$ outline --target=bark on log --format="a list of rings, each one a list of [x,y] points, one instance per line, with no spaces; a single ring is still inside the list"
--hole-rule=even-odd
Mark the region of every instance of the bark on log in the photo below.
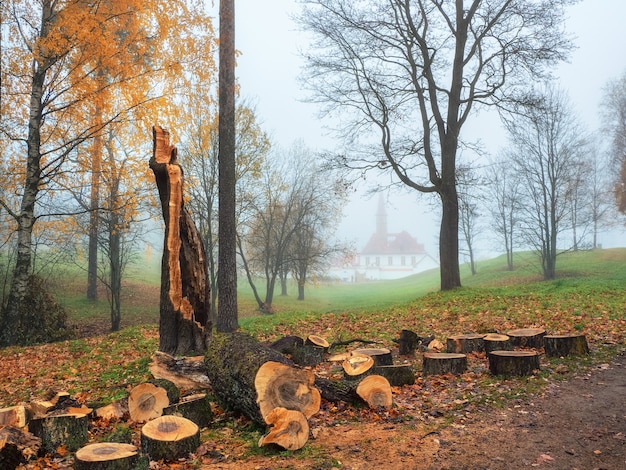
[[[544,345],[543,338],[547,332],[542,328],[527,328],[523,329],[512,330],[507,333],[511,340],[512,345],[515,347],[541,349]]]
[[[150,383],[165,390],[168,398],[169,404],[174,404],[179,402],[180,398],[180,390],[175,383],[169,380],[161,378],[156,378],[152,380],[151,379]]]
[[[386,378],[389,382],[391,386],[397,386],[410,385],[415,382],[415,376],[412,366],[403,364],[401,365],[392,365],[374,366],[372,369],[372,374],[379,375]]]
[[[265,446],[271,444],[275,444],[287,450],[296,450],[302,448],[308,440],[309,434],[309,426],[306,417],[300,411],[287,409],[281,407],[273,409],[266,418],[268,424],[272,425],[268,434],[261,437],[258,443],[259,447]]]
[[[201,428],[207,427],[211,424],[213,416],[210,403],[209,397],[206,393],[202,393],[185,397],[177,403],[163,409],[163,415],[171,415],[183,417],[192,421]]]
[[[332,380],[319,377],[315,377],[315,387],[319,390],[321,395],[325,400],[336,403],[342,402],[349,403],[353,403],[362,402],[362,399],[355,393],[359,382],[356,380]]]
[[[473,352],[480,352],[484,351],[484,341],[483,339],[485,335],[479,334],[464,334],[460,335],[455,335],[447,338],[446,349],[447,353],[461,353],[465,354]]]
[[[293,335],[289,335],[281,338],[268,346],[271,348],[283,354],[288,354],[292,355],[296,349],[304,345],[304,339],[298,336]]]
[[[130,417],[134,422],[145,422],[157,418],[161,416],[165,407],[169,406],[169,401],[167,393],[165,389],[156,386],[150,383],[145,383],[135,386],[130,392],[128,402]]]
[[[119,443],[94,443],[81,448],[75,453],[74,470],[130,470],[134,469],[139,457],[138,451],[137,447],[131,444]]]
[[[304,367],[312,367],[321,363],[324,358],[325,348],[320,346],[309,344],[304,344],[301,346],[295,348],[292,354],[292,360],[297,364]]]
[[[284,408],[301,412],[308,419],[319,411],[321,400],[320,393],[314,386],[315,377],[312,371],[294,368],[278,362],[268,361],[261,365],[255,377],[254,384],[257,395],[257,402],[261,413],[266,423],[270,413],[277,408]]]
[[[390,409],[393,403],[391,389],[390,385],[386,378],[378,375],[369,375],[362,380],[357,387],[356,393],[372,408],[376,409],[381,408],[386,409]]]
[[[493,375],[514,376],[519,376],[532,375],[535,371],[540,369],[539,354],[535,351],[494,351],[489,354],[489,365],[490,371]]]
[[[194,423],[188,419],[176,416],[162,416],[146,423],[142,428],[141,433],[141,444],[143,452],[147,454],[151,460],[173,460],[185,457],[196,450],[200,444],[200,434],[199,427]]]
[[[483,338],[486,355],[493,351],[498,350],[508,350],[512,349],[512,345],[509,336],[507,335],[493,333],[489,333]]]
[[[362,354],[370,356],[374,361],[374,366],[378,366],[393,365],[393,360],[392,355],[390,350],[385,348],[364,348],[352,351],[354,355],[362,355]]]
[[[461,374],[467,370],[467,357],[465,354],[453,353],[424,353],[423,358],[422,376],[446,374],[448,373],[457,374]]]
[[[53,453],[59,446],[64,445],[70,452],[74,452],[87,443],[88,437],[88,420],[87,415],[81,414],[66,414],[39,418],[31,420],[28,426],[30,432],[41,439],[41,448],[47,453]]]
[[[14,406],[0,409],[0,426],[14,426],[19,428],[23,427],[27,425],[32,416],[32,411],[28,408],[22,405],[18,405]]]
[[[174,357],[169,354],[157,350],[153,357],[153,361],[149,368],[153,376],[158,379],[161,378],[169,380],[175,384],[180,389],[189,391],[192,390],[202,390],[210,388],[210,383],[207,374],[206,366],[204,362],[204,356],[182,357]]]
[[[570,355],[580,356],[589,354],[589,349],[585,334],[575,334],[573,335],[548,335],[544,336],[544,346],[546,355],[550,357],[562,357]]]
[[[184,204],[183,191],[184,178],[182,169],[177,161],[177,149],[169,142],[169,133],[156,125],[153,129],[153,155],[150,161],[150,167],[154,173],[159,194],[165,226],[165,233],[162,263],[160,305],[160,339],[159,350],[172,355],[185,355],[202,353],[206,348],[206,336],[210,334],[211,326],[209,320],[210,298],[210,289],[207,279],[205,252],[201,237],[189,213]]]
[[[205,358],[207,369],[213,392],[223,408],[236,410],[244,414],[261,426],[266,424],[257,401],[257,391],[255,387],[255,379],[259,370],[263,364],[270,361],[290,366],[296,371],[301,371],[293,366],[293,362],[281,354],[262,344],[250,336],[239,332],[225,334],[214,334],[207,351]],[[312,399],[311,395],[316,393],[306,386],[311,377],[306,373],[298,384],[294,382],[289,385],[285,384],[278,395],[288,397],[291,392],[300,396],[299,401],[304,402]],[[281,406],[287,408],[290,406]]]
[[[25,432],[13,426],[8,425],[0,428],[0,469],[13,470],[19,465],[23,463],[30,457],[37,454],[41,445],[41,440],[29,432]]]

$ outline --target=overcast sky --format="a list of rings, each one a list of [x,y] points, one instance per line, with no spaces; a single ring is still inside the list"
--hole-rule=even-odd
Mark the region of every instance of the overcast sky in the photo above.
[[[332,149],[334,145],[332,137],[326,132],[314,106],[303,101],[305,94],[296,81],[302,65],[298,52],[299,48],[306,49],[306,36],[296,31],[289,15],[296,13],[299,7],[295,0],[236,0],[236,47],[242,54],[238,60],[237,74],[243,97],[253,102],[264,128],[278,145],[287,147],[300,138],[313,150]],[[561,65],[557,70],[561,87],[568,92],[583,123],[592,131],[599,127],[599,107],[602,97],[602,91],[608,80],[615,79],[626,71],[626,26],[626,0],[585,0],[569,9],[567,28],[574,36],[577,48],[572,55],[570,63]],[[439,219],[414,197],[389,194],[388,198],[389,232],[407,230],[421,242],[431,254],[438,255],[437,238]],[[374,214],[377,206],[377,198],[368,199],[358,192],[346,209],[346,217],[338,230],[341,237],[355,240],[357,248],[361,248],[375,228]],[[467,128],[468,132],[480,134],[481,140],[489,151],[496,152],[505,142],[504,134],[493,127],[476,121]],[[602,240],[605,246],[626,245],[613,235]],[[490,128],[489,134],[481,131],[485,128]]]

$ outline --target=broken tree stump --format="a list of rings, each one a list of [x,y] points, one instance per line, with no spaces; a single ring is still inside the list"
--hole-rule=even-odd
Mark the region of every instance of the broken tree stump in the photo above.
[[[191,453],[196,451],[200,444],[200,434],[199,427],[191,421],[182,417],[168,415],[159,417],[148,422],[141,428],[141,446],[144,453],[148,454],[151,460],[173,460],[185,457]]]
[[[526,328],[524,329],[520,329],[508,331],[507,334],[510,338],[513,347],[541,349],[544,345],[543,338],[547,332],[542,328]]]
[[[492,351],[489,355],[489,365],[490,371],[493,375],[514,376],[519,376],[532,375],[535,371],[540,369],[539,354],[535,351]]]
[[[191,356],[175,357],[161,351],[156,351],[149,369],[153,376],[157,379],[166,379],[174,383],[179,389],[192,390],[201,390],[210,388],[210,385],[206,370],[206,366],[204,362],[204,356]]]
[[[462,334],[448,337],[446,344],[446,351],[449,353],[461,353],[465,354],[473,352],[480,352],[484,351],[484,341],[483,339],[485,335],[479,334]]]
[[[272,349],[262,344],[250,336],[240,332],[225,334],[214,333],[205,356],[208,376],[212,385],[213,393],[223,408],[236,410],[244,414],[258,424],[265,426],[266,424],[257,401],[257,391],[255,387],[255,379],[259,370],[263,364],[270,361],[280,363],[299,371],[287,357]],[[296,394],[301,401],[312,400],[315,392],[308,387],[309,374],[305,373],[303,381],[297,383],[294,381],[281,385],[280,396],[287,396],[291,393]]]
[[[169,401],[167,391],[150,383],[144,383],[136,386],[130,391],[128,401],[128,407],[131,419],[136,422],[145,422],[161,416],[165,407],[169,406]]]
[[[415,375],[412,367],[407,364],[400,364],[396,365],[390,365],[374,366],[372,369],[372,374],[381,376],[387,379],[391,386],[397,386],[410,385],[415,382]]]
[[[303,413],[299,411],[279,407],[273,409],[266,418],[267,423],[271,425],[270,432],[266,435],[261,437],[258,443],[259,447],[265,446],[271,444],[275,444],[287,450],[296,450],[302,448],[308,440],[309,434],[309,427],[307,419]]]
[[[74,462],[74,470],[133,470],[138,462],[139,456],[137,447],[131,444],[119,443],[94,443],[81,448],[76,452]]]
[[[589,354],[589,349],[585,334],[574,334],[572,335],[547,335],[543,337],[545,352],[548,357],[562,357],[570,355],[580,356]]]
[[[509,336],[501,334],[493,333],[489,333],[483,337],[484,347],[486,354],[496,350],[508,350],[512,349],[512,345]]]
[[[467,357],[465,354],[455,353],[424,353],[423,357],[422,376],[434,375],[438,375],[450,373],[455,374],[461,374],[467,370]]]
[[[153,126],[153,154],[149,164],[155,176],[165,225],[164,245],[162,259],[161,278],[159,333],[160,337],[159,350],[175,356],[183,356],[191,353],[202,354],[206,348],[206,339],[211,329],[209,318],[210,302],[210,288],[207,278],[206,257],[202,239],[184,203],[183,191],[184,181],[183,170],[177,162],[177,148],[170,144],[169,132],[157,126]]]
[[[70,452],[74,452],[87,443],[88,437],[88,417],[84,414],[64,414],[32,419],[27,426],[30,432],[41,439],[41,448],[48,453],[53,453],[59,446],[64,445]]]
[[[178,402],[163,409],[163,415],[171,415],[183,417],[192,421],[201,428],[208,427],[212,421],[213,417],[209,396],[205,393],[200,393],[184,397]]]
[[[359,396],[373,409],[383,408],[384,409],[390,409],[392,405],[392,398],[391,387],[386,378],[378,375],[367,375],[358,385],[356,391]]]
[[[393,360],[392,355],[390,350],[385,348],[365,348],[361,349],[357,349],[353,351],[353,355],[362,355],[362,354],[370,356],[374,361],[374,366],[393,365]]]

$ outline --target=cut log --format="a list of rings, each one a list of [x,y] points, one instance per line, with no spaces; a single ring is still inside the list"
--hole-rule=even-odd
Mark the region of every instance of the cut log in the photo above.
[[[177,161],[177,148],[170,144],[169,132],[157,126],[153,126],[153,154],[149,164],[154,174],[159,194],[165,226],[164,244],[161,271],[160,312],[159,331],[160,335],[159,350],[175,356],[203,353],[206,348],[206,341],[211,329],[209,317],[210,303],[210,287],[208,281],[205,252],[202,239],[184,203],[183,190],[184,181],[182,169]]]
[[[212,421],[213,416],[210,403],[209,396],[205,393],[196,394],[185,397],[182,400],[175,404],[164,408],[163,415],[171,415],[183,417],[192,421],[201,428],[208,427]]]
[[[306,418],[300,411],[287,409],[280,407],[271,411],[266,418],[268,424],[272,425],[268,434],[261,437],[258,443],[259,447],[265,446],[271,444],[275,444],[287,450],[296,450],[302,448],[308,440],[309,434],[309,426]]]
[[[41,439],[41,448],[48,453],[53,453],[59,446],[64,445],[70,452],[74,452],[87,443],[88,437],[88,417],[84,414],[66,414],[32,419],[28,425],[30,432]]]
[[[94,413],[97,417],[109,420],[115,419],[119,420],[123,419],[125,415],[129,413],[128,406],[128,399],[126,398],[96,409],[95,409]]]
[[[145,422],[161,416],[164,408],[170,405],[167,393],[165,389],[156,386],[150,383],[145,383],[136,386],[130,392],[128,400],[128,406],[131,419],[136,422]]]
[[[392,365],[374,366],[372,369],[372,374],[383,376],[388,380],[391,386],[397,386],[410,385],[415,382],[415,375],[412,367],[406,363],[401,365]]]
[[[240,332],[226,334],[214,333],[205,357],[208,376],[212,385],[213,392],[222,408],[234,410],[241,412],[258,424],[263,426],[267,425],[257,403],[257,392],[255,388],[255,379],[258,371],[263,364],[270,361],[293,366],[293,362],[285,356],[263,344],[250,336]],[[293,392],[300,392],[296,386]]]
[[[311,367],[315,366],[323,361],[325,352],[325,348],[320,346],[309,344],[303,344],[303,345],[295,348],[292,354],[292,358],[295,363],[301,366],[307,367]]]
[[[351,379],[356,377],[360,378],[369,371],[374,365],[374,361],[372,357],[368,355],[362,354],[352,354],[350,357],[343,361],[342,366],[346,377]]]
[[[455,353],[424,353],[423,357],[422,376],[446,374],[450,373],[455,374],[461,374],[467,370],[467,357],[465,354]]]
[[[271,348],[283,354],[288,354],[292,355],[296,349],[304,345],[304,339],[298,336],[291,335],[281,338],[268,346]]]
[[[94,443],[81,448],[75,453],[74,470],[133,470],[137,464],[139,456],[137,447],[131,444],[119,443]]]
[[[366,348],[362,349],[358,349],[353,351],[353,355],[367,355],[373,358],[375,367],[376,366],[393,365],[393,360],[392,355],[390,350],[385,348]]]
[[[317,346],[324,348],[325,353],[326,352],[330,346],[326,339],[322,338],[321,336],[315,335],[310,335],[305,339],[305,344],[307,344]]]
[[[0,409],[0,426],[14,426],[19,428],[23,427],[27,425],[32,416],[32,411],[24,405],[18,405],[14,406]]]
[[[585,334],[575,334],[573,335],[548,335],[544,336],[544,346],[546,355],[552,357],[564,357],[570,355],[580,356],[589,354],[589,349]]]
[[[349,352],[344,352],[346,353],[341,353],[333,355],[328,358],[328,361],[333,362],[342,362],[350,358],[352,354]]]
[[[535,351],[492,351],[489,355],[489,365],[490,371],[493,375],[514,376],[519,376],[532,375],[535,371],[540,369],[539,354]]]
[[[463,334],[461,335],[455,335],[447,338],[446,347],[446,351],[449,353],[461,353],[465,354],[473,352],[480,352],[484,351],[484,343],[483,339],[485,335],[479,334]]]
[[[512,345],[509,336],[501,334],[494,333],[490,333],[485,335],[483,339],[485,351],[488,354],[493,351],[498,350],[508,350],[512,349]]]
[[[37,455],[41,444],[41,440],[29,432],[26,432],[14,426],[8,425],[0,428],[0,469],[13,470],[34,455]]]
[[[543,338],[547,332],[542,328],[527,328],[525,329],[520,329],[508,331],[507,334],[510,338],[512,346],[523,348],[532,348],[539,349],[544,346]]]
[[[269,414],[276,408],[282,408],[299,411],[308,419],[319,411],[321,400],[320,394],[314,385],[315,377],[312,371],[303,369],[297,369],[278,362],[269,361],[261,365],[256,375],[254,384],[258,397],[257,401],[261,414],[266,422]]]
[[[34,417],[38,418],[46,416],[50,410],[52,410],[55,405],[53,402],[46,400],[33,399],[29,402],[29,406],[33,413]]]
[[[167,379],[159,378],[155,378],[149,382],[158,387],[162,388],[166,391],[168,399],[170,405],[173,404],[178,403],[180,399],[180,390],[175,383]]]
[[[381,408],[386,409],[390,409],[393,403],[392,398],[391,387],[386,378],[378,375],[369,375],[362,380],[358,385],[356,392],[370,407],[376,409]]]
[[[175,357],[161,351],[157,351],[153,356],[153,360],[149,368],[153,376],[157,379],[166,379],[174,383],[179,389],[188,391],[195,390],[202,390],[210,388],[210,383],[207,374],[206,366],[204,362],[204,356],[182,357]]]
[[[185,457],[196,450],[200,444],[200,433],[199,428],[195,423],[185,418],[171,415],[169,416],[162,416],[148,422],[141,428],[141,445],[143,452],[149,456],[151,460],[173,460]]]

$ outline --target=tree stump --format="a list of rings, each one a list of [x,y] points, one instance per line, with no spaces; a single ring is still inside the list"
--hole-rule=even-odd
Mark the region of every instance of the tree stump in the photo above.
[[[461,353],[465,354],[473,352],[479,352],[484,351],[484,343],[483,339],[485,335],[479,334],[464,334],[460,335],[455,335],[447,338],[446,351],[449,353]]]
[[[423,357],[422,376],[446,374],[448,373],[457,374],[461,374],[467,370],[467,357],[465,354],[455,353],[424,353]]]
[[[271,348],[283,354],[288,354],[292,355],[296,349],[304,345],[304,341],[301,337],[293,335],[289,335],[281,338],[268,346]]]
[[[325,348],[320,346],[309,344],[304,344],[301,346],[294,348],[292,355],[292,360],[297,364],[304,367],[312,367],[321,363],[324,358]]]
[[[493,351],[498,350],[508,350],[512,349],[510,338],[506,335],[493,333],[488,333],[490,334],[485,335],[483,339],[485,352],[488,354]]]
[[[402,364],[390,365],[374,366],[372,369],[372,374],[379,375],[386,378],[391,386],[397,386],[410,385],[415,382],[415,375],[413,369],[410,365]]]
[[[589,354],[589,349],[585,334],[575,334],[573,335],[548,335],[544,336],[544,346],[546,355],[552,357],[562,357],[570,355],[580,356]]]
[[[516,347],[541,349],[544,345],[543,338],[547,332],[542,328],[527,328],[523,329],[512,330],[506,333],[510,338],[512,346]]]
[[[328,350],[330,346],[326,339],[322,338],[321,336],[315,335],[310,335],[305,339],[305,344],[316,346],[320,347],[324,349],[324,352],[328,351]]]
[[[540,369],[539,354],[535,351],[492,351],[489,355],[489,365],[490,371],[493,375],[514,376],[519,376],[532,375],[535,371]]]
[[[369,356],[373,358],[374,362],[374,366],[393,365],[393,360],[392,355],[390,350],[385,348],[365,348],[363,349],[357,349],[353,351],[353,354],[358,355],[364,354]]]
[[[53,453],[59,446],[64,445],[70,452],[74,452],[87,443],[88,437],[88,417],[84,414],[63,414],[61,415],[50,416],[31,420],[28,426],[30,432],[41,439],[41,448],[48,453]]]
[[[414,332],[410,330],[402,329],[399,338],[397,342],[399,346],[399,355],[413,355],[418,347],[421,343],[421,337]]]
[[[359,396],[373,409],[383,408],[384,409],[390,409],[392,405],[392,395],[390,385],[386,378],[378,375],[369,375],[362,380],[358,385],[356,391]]]
[[[369,371],[374,365],[374,360],[371,356],[363,354],[352,354],[350,357],[343,361],[342,366],[344,370],[344,376],[349,379],[360,378]]]
[[[130,444],[120,443],[94,443],[81,448],[75,453],[74,470],[130,470],[134,469],[139,457],[138,450],[136,446]]]
[[[282,408],[299,411],[308,419],[319,411],[321,400],[320,394],[314,385],[315,377],[312,371],[303,369],[297,369],[278,362],[269,361],[261,365],[256,375],[254,384],[258,397],[257,401],[261,414],[266,422],[269,414],[276,408]]]
[[[18,405],[14,406],[0,409],[0,426],[14,426],[20,428],[26,426],[31,418],[32,412],[23,405]]]
[[[203,353],[206,348],[206,336],[212,331],[209,319],[210,299],[210,287],[207,281],[206,256],[201,236],[184,204],[183,189],[184,182],[183,171],[177,161],[177,148],[170,144],[169,132],[157,126],[153,126],[153,154],[149,164],[154,174],[159,194],[165,226],[164,247],[162,256],[159,329],[160,337],[159,350],[175,356],[183,356],[192,353]]]
[[[141,430],[141,444],[143,452],[147,454],[151,460],[173,460],[185,457],[196,450],[200,444],[200,436],[199,427],[191,421],[185,418],[169,415],[171,416],[162,416],[146,423]]]
[[[128,406],[131,419],[136,422],[145,422],[161,416],[165,407],[169,406],[169,401],[167,391],[150,383],[145,383],[135,386],[130,392],[128,400]]]
[[[279,407],[273,409],[266,417],[267,423],[272,426],[268,434],[261,437],[258,443],[259,447],[265,446],[271,444],[275,444],[287,450],[296,450],[302,448],[308,440],[309,434],[309,427],[306,416],[299,411]]]
[[[208,347],[205,359],[208,376],[212,385],[213,393],[223,408],[236,410],[243,413],[262,427],[266,425],[264,418],[257,403],[257,391],[255,387],[255,379],[260,368],[265,363],[270,361],[293,366],[293,362],[278,352],[262,344],[250,336],[239,332],[225,334],[215,333]],[[303,396],[303,389],[298,386],[286,387],[281,390],[281,395],[291,391]],[[316,393],[309,389],[308,394]],[[305,386],[303,381],[300,385]]]
[[[163,409],[163,415],[171,415],[183,417],[192,421],[200,428],[208,427],[211,423],[213,418],[209,396],[205,393],[201,393],[185,397],[180,401]]]

